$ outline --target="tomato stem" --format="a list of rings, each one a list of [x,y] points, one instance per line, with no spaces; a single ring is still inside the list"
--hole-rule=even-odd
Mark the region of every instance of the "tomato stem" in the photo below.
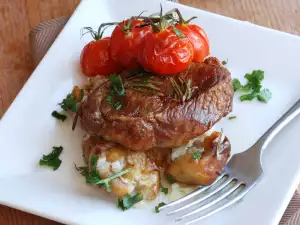
[[[194,16],[187,20],[184,20],[184,19],[181,13],[178,8],[175,8],[171,10],[166,13],[166,17],[168,15],[172,16],[172,17],[174,21],[174,19],[172,15],[174,12],[178,15],[179,21],[178,21],[180,25],[188,24],[190,21],[197,18],[198,17]]]
[[[112,23],[102,23],[99,27],[97,31],[94,31],[92,27],[83,27],[81,30],[81,37],[88,33],[90,33],[94,40],[98,40],[102,39],[104,32],[108,27],[114,25],[119,24],[115,22],[110,22]]]

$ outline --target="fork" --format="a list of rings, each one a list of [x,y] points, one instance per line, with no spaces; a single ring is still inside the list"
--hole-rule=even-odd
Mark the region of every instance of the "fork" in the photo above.
[[[179,221],[186,219],[188,224],[201,220],[218,212],[232,205],[243,198],[263,177],[263,171],[261,163],[261,156],[263,152],[276,135],[290,122],[300,113],[300,100],[298,100],[280,119],[265,132],[255,144],[246,151],[233,155],[225,167],[222,173],[212,185],[202,187],[181,198],[159,208],[159,211],[164,211],[169,209],[173,209],[166,215],[171,215],[186,211],[184,214],[174,220]],[[194,210],[193,206],[198,206],[199,204],[201,205]],[[187,220],[194,215],[196,217],[189,220]],[[201,196],[196,199],[194,198],[199,195]],[[193,199],[194,200],[187,203],[187,201]]]

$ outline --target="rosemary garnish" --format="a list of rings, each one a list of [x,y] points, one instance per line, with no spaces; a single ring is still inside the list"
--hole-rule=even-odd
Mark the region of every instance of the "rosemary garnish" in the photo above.
[[[189,80],[185,81],[182,77],[178,76],[177,75],[176,79],[171,78],[173,77],[169,77],[169,79],[173,87],[175,94],[174,99],[177,101],[184,102],[192,97],[192,92],[196,87],[191,87],[191,81]]]
[[[129,77],[124,85],[125,88],[128,88],[137,91],[150,94],[154,94],[160,96],[164,95],[160,92],[160,87],[158,86],[162,84],[162,83],[153,79],[154,76],[142,73],[134,76]]]

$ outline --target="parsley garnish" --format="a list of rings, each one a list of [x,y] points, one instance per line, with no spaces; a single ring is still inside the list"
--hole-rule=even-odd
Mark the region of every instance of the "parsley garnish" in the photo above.
[[[155,207],[155,212],[158,213],[159,213],[159,208],[167,204],[163,203],[165,202],[161,202],[156,206]]]
[[[160,190],[160,191],[166,195],[168,194],[168,188],[166,188],[161,185]]]
[[[226,65],[228,62],[228,57],[227,59],[222,61],[222,65]]]
[[[242,86],[239,80],[235,78],[235,79],[232,80],[233,91],[234,90],[235,91],[239,90]]]
[[[64,121],[66,120],[67,116],[59,113],[57,111],[53,111],[51,115],[55,118],[59,120]]]
[[[272,95],[269,89],[265,89],[261,90],[262,86],[262,81],[264,78],[264,71],[260,70],[255,70],[250,74],[247,73],[244,77],[247,79],[247,83],[243,86],[238,79],[234,79],[232,80],[232,84],[234,91],[238,91],[247,92],[247,94],[241,95],[240,98],[241,101],[250,101],[256,98],[260,101],[266,103],[271,99]]]
[[[87,166],[76,167],[78,166],[74,163],[75,168],[81,175],[86,176],[88,176],[86,175],[90,172],[89,171]]]
[[[228,119],[230,120],[235,119],[238,117],[236,116],[230,116]]]
[[[53,151],[47,155],[43,155],[42,159],[39,161],[39,165],[41,166],[45,166],[52,167],[53,170],[57,170],[61,164],[62,161],[59,159],[59,155],[60,155],[63,149],[63,147],[62,146],[58,147],[53,146]]]
[[[118,110],[122,107],[122,105],[119,101],[115,102],[113,101],[114,99],[114,97],[118,97],[125,96],[126,92],[125,93],[125,88],[124,88],[122,80],[120,75],[112,74],[114,75],[110,75],[108,79],[111,81],[111,86],[109,94],[106,99],[107,103],[109,104],[113,104],[114,108]]]
[[[64,109],[66,111],[71,110],[69,111],[76,112],[77,112],[78,108],[77,102],[78,103],[72,94],[70,94],[72,93],[68,94],[66,98],[60,103],[59,104],[63,110]]]
[[[166,176],[167,181],[171,184],[175,183],[174,179],[172,175],[169,174],[167,175]]]
[[[135,204],[143,200],[143,198],[141,194],[142,193],[138,193],[132,196],[129,194],[125,195],[121,200],[119,197],[118,202],[118,208],[119,208],[124,211],[130,208]]]
[[[75,167],[80,173],[86,177],[86,183],[102,186],[105,188],[107,192],[111,192],[111,184],[110,186],[109,182],[129,172],[130,170],[131,169],[127,169],[113,175],[107,178],[102,179],[99,174],[97,168],[98,156],[94,155],[91,158],[91,171],[89,172],[87,167],[77,167],[75,164]]]
[[[196,160],[200,159],[201,155],[202,154],[198,151],[195,151],[192,156],[193,159]]]
[[[269,89],[263,89],[257,96],[257,98],[258,100],[263,102],[266,103],[271,99],[272,95],[272,94]]]

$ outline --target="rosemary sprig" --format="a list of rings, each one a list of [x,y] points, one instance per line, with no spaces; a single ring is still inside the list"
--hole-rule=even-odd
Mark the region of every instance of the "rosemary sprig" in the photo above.
[[[126,83],[124,85],[125,88],[128,88],[133,90],[138,91],[145,93],[151,94],[155,94],[159,96],[160,96],[164,95],[160,92],[160,88],[159,85],[163,84],[159,81],[157,81],[153,80],[153,76],[145,74],[142,73],[128,78],[127,79]]]
[[[191,87],[191,81],[189,80],[185,81],[182,77],[178,76],[177,79],[175,79],[171,77],[169,77],[169,79],[173,87],[175,93],[174,99],[177,101],[184,102],[188,100],[192,97],[192,92],[196,87]]]

